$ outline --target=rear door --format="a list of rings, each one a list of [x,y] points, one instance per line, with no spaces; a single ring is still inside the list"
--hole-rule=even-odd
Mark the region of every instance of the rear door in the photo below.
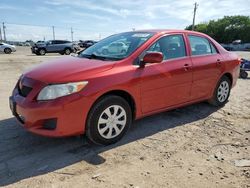
[[[192,79],[192,75],[191,62],[190,58],[187,54],[184,36],[181,34],[175,34],[173,35],[168,35],[161,38],[152,45],[147,51],[155,51],[163,53],[164,59],[162,63],[154,64],[148,64],[143,68],[141,70],[141,101],[142,111],[144,114],[176,105],[186,102],[190,100],[190,96]]]
[[[213,91],[214,87],[220,76],[223,68],[223,58],[218,52],[218,51],[213,43],[207,38],[202,36],[196,35],[188,35],[189,42],[191,47],[191,57],[193,65],[193,81],[191,93],[191,98],[194,100],[202,98],[206,98],[210,96]]]

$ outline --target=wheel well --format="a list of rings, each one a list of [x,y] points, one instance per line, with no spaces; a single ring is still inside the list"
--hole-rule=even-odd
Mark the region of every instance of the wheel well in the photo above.
[[[71,48],[70,47],[66,47],[65,46],[64,51],[68,49],[71,51]]]
[[[231,74],[230,73],[226,73],[222,76],[224,76],[228,77],[231,83],[232,86],[233,83],[233,78]]]
[[[38,49],[38,51],[42,49],[46,51],[45,52],[47,51],[46,48],[42,47]]]
[[[114,91],[110,91],[104,94],[98,98],[98,100],[103,97],[109,95],[114,95],[119,96],[126,100],[129,104],[130,105],[133,117],[133,121],[135,119],[136,113],[136,107],[134,99],[128,92],[121,90],[112,90]]]

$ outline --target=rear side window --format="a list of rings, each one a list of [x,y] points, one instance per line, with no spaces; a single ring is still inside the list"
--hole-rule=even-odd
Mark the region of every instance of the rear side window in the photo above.
[[[147,51],[151,51],[160,52],[164,55],[164,60],[172,59],[177,58],[184,57],[186,56],[186,52],[184,40],[182,35],[169,35],[161,38],[150,47]]]
[[[191,47],[192,54],[193,56],[198,55],[203,55],[216,54],[217,52],[217,51],[213,44],[206,39],[207,38],[197,36],[189,35],[189,39]]]

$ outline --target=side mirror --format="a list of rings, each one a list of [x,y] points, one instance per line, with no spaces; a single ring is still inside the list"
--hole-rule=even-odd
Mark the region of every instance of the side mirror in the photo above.
[[[142,62],[141,63],[141,67],[144,67],[146,63],[151,63],[149,64],[156,63],[161,63],[163,60],[163,54],[160,52],[147,52],[143,58]]]

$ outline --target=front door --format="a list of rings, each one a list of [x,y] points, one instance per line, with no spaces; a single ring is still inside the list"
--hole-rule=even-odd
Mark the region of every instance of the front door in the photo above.
[[[175,34],[162,37],[150,47],[147,51],[157,51],[162,52],[164,56],[163,62],[158,64],[148,64],[143,68],[141,70],[141,101],[142,111],[144,114],[159,110],[186,102],[190,100],[190,96],[192,79],[192,65],[190,57],[187,54],[184,39],[182,34]]]

